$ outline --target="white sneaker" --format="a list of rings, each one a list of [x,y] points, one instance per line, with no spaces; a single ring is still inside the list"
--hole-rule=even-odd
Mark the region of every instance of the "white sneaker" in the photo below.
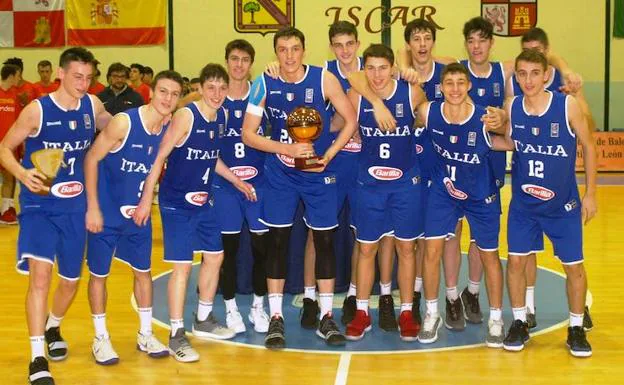
[[[249,321],[254,325],[254,330],[259,333],[264,333],[268,332],[269,322],[270,324],[270,319],[263,306],[259,306],[255,307],[252,306],[250,312],[248,316]]]
[[[243,318],[237,308],[233,310],[226,313],[226,323],[228,328],[234,330],[236,334],[244,333],[246,331],[246,327],[244,323]]]
[[[441,318],[438,313],[434,314],[427,312],[420,331],[418,337],[418,341],[423,344],[434,343],[438,338],[438,331],[442,325]]]
[[[182,328],[178,329],[175,335],[169,337],[169,352],[177,361],[186,363],[191,362],[195,362],[199,360],[199,354],[193,349],[188,340],[185,334],[185,330]]]
[[[137,349],[148,354],[149,357],[154,358],[159,358],[166,357],[170,354],[168,348],[157,339],[153,333],[147,336],[144,335],[139,332],[137,336]]]
[[[105,337],[95,337],[93,343],[92,348],[92,352],[94,357],[97,364],[102,365],[111,365],[119,363],[119,357],[113,348],[109,335]]]
[[[502,348],[504,339],[505,338],[504,333],[504,322],[502,319],[498,320],[494,320],[490,319],[488,322],[488,334],[486,337],[486,343],[487,347],[494,348]]]

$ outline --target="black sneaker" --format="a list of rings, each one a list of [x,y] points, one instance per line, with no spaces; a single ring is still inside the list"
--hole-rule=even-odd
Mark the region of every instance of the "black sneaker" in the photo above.
[[[342,311],[341,321],[343,325],[347,325],[349,323],[354,319],[356,310],[356,296],[347,296],[343,302]]]
[[[533,329],[537,327],[536,316],[536,307],[535,310],[532,314],[530,311],[528,307],[527,308],[527,324],[529,329]]]
[[[60,327],[52,327],[44,332],[45,339],[48,349],[48,358],[53,361],[59,361],[63,360],[67,358],[68,352],[68,346],[66,342],[62,337],[60,333]]]
[[[419,324],[422,324],[422,320],[420,312],[420,308],[421,292],[415,292],[413,293],[413,297],[412,316],[414,321]]]
[[[583,322],[583,329],[587,332],[592,330],[594,326],[593,323],[592,319],[590,315],[588,306],[585,306]]]
[[[514,320],[510,327],[506,337],[503,342],[503,349],[510,351],[519,351],[523,350],[525,343],[528,342],[529,338],[528,326],[527,323],[520,320]]]
[[[330,313],[325,314],[319,324],[319,328],[317,329],[316,334],[321,338],[325,340],[327,345],[334,346],[341,346],[345,345],[346,341],[345,337],[340,331],[330,312]]]
[[[466,321],[464,315],[464,311],[462,302],[458,297],[455,301],[451,301],[446,297],[446,313],[444,322],[446,327],[451,330],[461,331],[465,329]]]
[[[265,347],[269,349],[281,349],[285,347],[285,342],[284,321],[282,317],[276,315],[271,318],[267,334],[265,338]]]
[[[307,298],[303,298],[303,306],[300,314],[300,318],[301,327],[308,329],[314,329],[318,327],[318,319],[320,312],[318,301]]]
[[[28,380],[31,385],[54,385],[55,383],[49,371],[48,362],[43,356],[39,356],[34,359],[29,365],[29,375]]]
[[[389,331],[394,331],[398,330],[398,325],[395,316],[394,308],[394,304],[392,295],[380,295],[379,298],[379,326],[382,330]]]
[[[460,298],[463,304],[464,308],[464,315],[467,322],[475,324],[479,324],[483,322],[483,316],[480,308],[479,299],[479,293],[473,294],[468,290],[467,286],[461,293]]]
[[[576,357],[590,357],[592,354],[592,350],[591,346],[587,340],[585,332],[583,328],[584,327],[576,326],[574,327],[568,327],[567,345],[571,354]]]

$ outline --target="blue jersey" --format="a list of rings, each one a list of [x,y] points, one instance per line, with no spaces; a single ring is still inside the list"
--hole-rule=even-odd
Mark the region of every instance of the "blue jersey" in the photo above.
[[[125,115],[129,122],[128,131],[120,147],[112,151],[99,162],[98,181],[98,195],[101,208],[104,215],[106,224],[109,225],[117,219],[121,219],[120,214],[123,218],[130,219],[132,214],[140,199],[145,179],[149,173],[155,160],[159,145],[165,130],[165,126],[157,133],[152,134],[145,126],[140,115],[141,106],[119,113]]]
[[[551,75],[549,81],[545,86],[545,89],[551,91],[559,91],[559,89],[563,84],[562,77],[560,71],[553,67],[549,65],[549,71]],[[516,74],[512,75],[510,84],[512,88],[512,93],[514,96],[523,95],[523,92],[516,78]]]
[[[489,134],[480,119],[485,112],[484,108],[477,106],[473,106],[473,112],[465,121],[460,124],[449,123],[443,112],[444,102],[432,102],[428,108],[427,129],[430,133],[433,145],[438,159],[432,174],[432,182],[443,186],[451,197],[460,200],[486,200],[496,193],[497,189],[488,158],[491,148]]]
[[[395,131],[389,132],[378,128],[370,102],[360,96],[358,112],[359,131],[362,141],[362,149],[359,160],[358,182],[364,185],[380,187],[392,187],[417,183],[420,175],[416,153],[414,130],[413,126],[415,119],[411,97],[411,87],[406,81],[394,81],[394,91],[384,102],[385,106],[392,112],[397,122],[397,127]]]
[[[554,213],[563,209],[570,211],[580,205],[579,195],[575,175],[576,147],[576,137],[568,123],[567,114],[567,96],[558,92],[550,92],[550,101],[545,112],[538,116],[527,114],[524,107],[524,97],[515,97],[512,102],[510,118],[511,126],[511,137],[514,142],[515,150],[512,160],[512,198],[515,204],[531,211],[545,214]]]
[[[261,183],[263,178],[265,153],[245,145],[242,141],[242,125],[248,101],[249,93],[241,99],[232,99],[227,96],[223,104],[228,116],[226,128],[223,137],[220,141],[220,157],[233,173],[241,179],[250,183]],[[215,175],[214,185],[221,187],[232,187],[231,183],[227,181],[219,175]],[[264,136],[264,130],[263,125],[260,125],[257,133]]]
[[[36,102],[40,109],[41,118],[39,129],[25,140],[25,152],[22,162],[23,168],[30,169],[34,167],[31,158],[33,152],[43,149],[62,149],[64,153],[64,166],[60,168],[48,195],[43,196],[35,194],[22,185],[20,195],[20,206],[22,211],[35,210],[42,210],[52,212],[78,212],[86,210],[86,198],[84,192],[84,175],[83,162],[87,151],[93,140],[95,131],[95,119],[93,105],[89,95],[83,96],[79,101],[76,110],[67,110],[59,106],[54,99],[53,94],[39,98]]]
[[[265,103],[264,112],[271,125],[271,139],[284,143],[294,143],[287,130],[286,121],[289,113],[299,106],[306,106],[316,109],[321,115],[323,127],[320,137],[313,142],[314,148],[317,155],[323,155],[332,142],[333,137],[329,130],[330,121],[326,106],[323,88],[324,69],[316,66],[306,65],[304,77],[296,83],[285,82],[280,78],[274,79],[264,74],[257,81],[262,81],[265,88]],[[281,169],[284,173],[298,178],[318,180],[318,173],[312,173],[298,170],[294,168],[294,159],[284,154],[272,154],[265,159],[265,169]]]
[[[160,189],[159,195],[160,205],[164,208],[182,210],[195,210],[202,207],[208,207],[208,201],[216,165],[220,151],[220,141],[225,132],[226,122],[226,113],[224,107],[218,108],[215,120],[211,121],[200,112],[196,101],[184,107],[191,112],[192,116],[191,128],[183,143],[176,146],[168,158],[167,167]]]
[[[421,172],[424,178],[429,179],[433,168],[437,160],[434,150],[432,146],[430,133],[422,127],[415,129],[416,141],[416,151],[419,158]],[[443,100],[444,97],[441,91],[441,74],[444,64],[437,62],[433,62],[433,69],[426,81],[422,85],[423,90],[429,101],[439,100]]]

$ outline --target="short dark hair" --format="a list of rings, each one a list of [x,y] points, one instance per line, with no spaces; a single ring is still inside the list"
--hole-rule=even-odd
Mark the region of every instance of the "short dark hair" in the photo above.
[[[142,70],[141,69],[141,74],[146,75],[144,74],[149,74],[153,76],[154,74],[154,72],[152,68],[148,66],[144,66]]]
[[[130,77],[129,76],[130,69],[123,64],[119,62],[116,62],[111,64],[108,68],[106,77],[108,78],[115,72],[122,72],[124,73],[126,78]]]
[[[358,39],[358,34],[356,26],[352,23],[348,21],[340,20],[342,21],[337,21],[332,24],[329,29],[328,35],[330,43],[331,43],[332,38],[338,35],[342,34],[349,35],[354,35],[356,42]]]
[[[0,79],[3,81],[9,79],[7,78],[11,76],[17,74],[19,70],[19,67],[15,65],[11,64],[4,64],[0,70]]]
[[[52,67],[52,63],[48,60],[42,60],[38,62],[37,67],[37,68],[44,67]]]
[[[130,69],[136,69],[141,73],[143,72],[144,66],[138,63],[133,63],[130,65]]]
[[[154,90],[158,81],[162,79],[168,79],[174,81],[180,85],[180,88],[182,91],[183,87],[183,82],[184,84],[182,77],[178,72],[171,70],[163,70],[165,71],[160,71],[153,79],[151,85],[150,85],[153,91]]]
[[[296,37],[301,41],[303,49],[305,50],[305,36],[300,30],[293,27],[288,26],[281,29],[275,33],[273,41],[274,47],[274,51],[276,48],[278,39],[283,38],[287,38]]]
[[[394,63],[394,54],[391,48],[387,47],[386,45],[380,44],[372,44],[364,51],[363,56],[364,64],[369,57],[382,58],[387,59],[392,66]]]
[[[464,74],[468,80],[469,82],[470,80],[470,76],[468,71],[466,67],[460,63],[454,62],[456,63],[451,63],[445,66],[442,71],[440,77],[441,81],[443,81],[446,76],[450,74],[458,74],[456,73]]]
[[[73,47],[68,49],[67,49],[60,55],[59,62],[59,67],[66,69],[68,65],[72,62],[79,62],[89,64],[95,63],[94,55],[88,50],[82,47]]]
[[[200,79],[197,77],[190,79],[189,83],[200,83]]]
[[[206,81],[214,79],[221,79],[228,83],[229,83],[229,77],[227,72],[224,67],[219,64],[211,63],[205,66],[201,71],[199,76],[200,82],[203,85]]]
[[[546,71],[548,67],[548,63],[547,59],[545,55],[539,51],[534,49],[531,49],[522,51],[515,59],[515,64],[514,68],[517,70],[519,61],[522,61],[539,64],[541,65],[544,71]]]
[[[24,66],[22,59],[17,57],[13,57],[6,60],[3,64],[10,64],[18,67],[19,71],[22,72],[23,72]]]
[[[463,33],[465,40],[469,40],[468,39],[472,33],[478,32],[481,37],[487,39],[492,39],[493,35],[493,27],[492,23],[488,20],[482,17],[474,17],[464,24]]]
[[[436,38],[436,28],[434,24],[427,20],[423,19],[415,19],[406,24],[404,31],[404,39],[406,43],[409,43],[412,33],[417,31],[428,32],[432,34],[433,41],[435,42]]]
[[[250,55],[251,61],[253,63],[255,59],[255,50],[253,46],[246,40],[242,39],[236,39],[231,41],[226,45],[225,50],[225,59],[227,62],[230,52],[236,49],[243,51]]]
[[[541,43],[547,49],[549,45],[549,41],[546,32],[542,29],[538,27],[534,27],[526,32],[526,33],[522,35],[521,39],[521,43],[525,43],[533,41],[537,41]]]

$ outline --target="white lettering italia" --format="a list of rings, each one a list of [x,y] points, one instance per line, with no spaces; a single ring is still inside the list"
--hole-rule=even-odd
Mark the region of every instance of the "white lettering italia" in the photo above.
[[[382,137],[405,136],[412,136],[412,131],[410,127],[406,125],[402,126],[403,127],[398,127],[393,131],[380,130],[379,128],[373,127],[369,127],[360,125],[360,129],[363,136],[372,137]]]
[[[437,152],[442,156],[447,159],[470,164],[481,164],[481,162],[478,154],[474,153],[465,153],[451,152],[443,148],[434,142],[433,145]]]
[[[61,149],[65,152],[79,151],[83,151],[88,149],[91,143],[91,140],[86,140],[70,142],[49,142],[43,141],[43,144],[46,149]]]
[[[148,166],[143,163],[139,162],[130,161],[124,158],[122,158],[121,171],[122,171],[130,173],[138,173],[147,174],[150,172],[151,166],[148,167]]]
[[[219,155],[219,149],[204,150],[199,149],[195,149],[188,147],[187,150],[187,155],[186,160],[202,160],[217,159]]]
[[[555,146],[551,145],[535,145],[527,143],[523,143],[517,140],[514,140],[516,151],[521,152],[519,153],[529,154],[533,153],[538,154],[559,157],[569,157],[563,145],[559,144]]]

